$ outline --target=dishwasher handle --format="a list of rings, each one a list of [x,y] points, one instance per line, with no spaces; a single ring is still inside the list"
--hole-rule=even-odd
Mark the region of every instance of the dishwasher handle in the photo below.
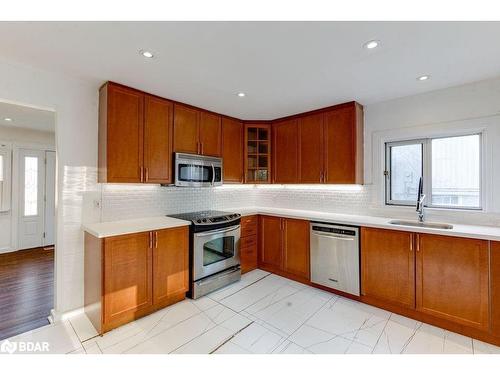
[[[312,235],[319,237],[331,239],[336,239],[346,241],[354,241],[355,239],[355,237],[349,236],[345,236],[329,234],[324,234],[321,232],[317,232],[313,231]]]

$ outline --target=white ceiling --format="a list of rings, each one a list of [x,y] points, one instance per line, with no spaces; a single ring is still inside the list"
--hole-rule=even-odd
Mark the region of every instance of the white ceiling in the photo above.
[[[40,131],[51,132],[55,132],[55,113],[50,111],[42,110],[24,106],[1,102],[0,103],[0,126],[7,126],[11,127],[31,129]],[[13,121],[6,121],[5,118],[9,118]]]
[[[201,22],[107,22],[23,23],[1,22],[0,27],[0,57],[49,70],[65,72],[101,83],[107,80],[112,80],[159,95],[244,119],[271,119],[347,101],[356,100],[365,105],[390,99],[500,76],[500,22]],[[362,45],[371,38],[381,40],[380,48],[365,50]],[[154,51],[156,58],[147,60],[137,52],[142,49]],[[415,77],[429,73],[431,80],[420,82]],[[248,95],[240,99],[235,95],[242,90]]]

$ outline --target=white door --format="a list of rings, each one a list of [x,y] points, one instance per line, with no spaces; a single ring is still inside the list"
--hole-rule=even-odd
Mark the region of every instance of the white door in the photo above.
[[[45,175],[45,151],[37,150],[20,149],[19,154],[19,166],[20,194],[18,235],[19,249],[25,249],[43,246],[44,220],[44,197]]]
[[[44,246],[52,245],[56,242],[54,241],[55,231],[55,193],[56,153],[53,151],[45,151],[45,213],[45,220],[44,224],[45,230],[45,234],[43,242]]]

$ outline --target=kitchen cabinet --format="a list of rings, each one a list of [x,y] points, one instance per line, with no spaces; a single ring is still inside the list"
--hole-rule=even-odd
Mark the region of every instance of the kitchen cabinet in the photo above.
[[[415,308],[415,276],[414,233],[362,227],[361,232],[361,295],[373,298],[395,305],[411,308]]]
[[[189,237],[188,226],[101,238],[97,238],[86,232],[85,237],[84,286],[84,311],[96,329],[101,334],[166,306],[184,299],[188,288],[189,266]]]
[[[221,156],[221,140],[222,134],[221,121],[221,117],[215,114],[179,104],[175,104],[174,109],[174,137],[173,146],[174,152],[197,154],[209,156]]]
[[[324,145],[323,136],[323,123],[324,115],[321,113],[302,117],[298,120],[299,124],[299,152],[300,156],[299,169],[299,179],[300,183],[322,183],[324,174],[323,175],[324,166],[323,157],[324,153],[323,149]]]
[[[489,298],[489,265],[488,242],[482,240],[426,234],[416,234],[416,307],[418,311],[464,325],[483,330],[488,330]]]
[[[245,183],[271,183],[271,127],[269,123],[244,123],[244,161]]]
[[[499,337],[500,337],[500,242],[492,241],[490,247],[490,275],[491,279],[490,283],[491,297],[491,333]]]
[[[188,227],[159,230],[153,232],[153,298],[154,305],[159,308],[170,304],[176,301],[186,293],[189,289],[189,255],[188,248],[189,232]]]
[[[223,183],[244,183],[243,165],[244,163],[243,159],[244,155],[243,144],[243,123],[237,120],[223,117],[222,120],[222,147],[223,169]]]
[[[272,124],[272,129],[273,151],[274,155],[273,160],[273,183],[297,183],[299,179],[299,162],[298,131],[298,120],[293,119],[291,120],[280,121]]]
[[[245,273],[252,270],[257,268],[258,264],[257,243],[258,239],[257,235],[258,231],[258,219],[257,215],[242,217],[241,222],[240,255],[241,272]]]
[[[309,275],[310,253],[309,248],[309,222],[304,220],[292,219],[261,215],[259,218],[259,268],[301,281],[308,282],[310,278]]]
[[[172,139],[172,110],[173,106],[170,101],[149,95],[139,91],[113,83],[109,82],[100,88],[99,105],[98,162],[98,181],[105,183],[172,183],[171,161]]]
[[[339,108],[326,112],[324,116],[324,182],[330,184],[363,184],[363,112],[362,107],[357,103],[353,102]]]

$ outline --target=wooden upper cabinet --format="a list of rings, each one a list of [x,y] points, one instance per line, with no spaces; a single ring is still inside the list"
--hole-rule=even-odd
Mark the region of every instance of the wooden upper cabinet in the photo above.
[[[500,337],[500,242],[491,241],[490,258],[490,272],[491,282],[490,280],[491,288],[490,286],[491,294],[491,333],[499,337]]]
[[[332,110],[325,113],[324,122],[324,164],[325,182],[331,184],[359,184],[363,183],[363,113],[362,106],[357,103],[353,102]]]
[[[146,95],[145,100],[144,142],[144,182],[149,183],[172,183],[172,145],[173,123],[173,106],[172,102],[154,96]]]
[[[304,280],[310,280],[310,226],[309,221],[294,219],[283,219],[283,271],[298,277]]]
[[[220,157],[222,153],[222,139],[221,116],[208,112],[201,111],[200,115],[199,132],[200,153],[201,155]]]
[[[324,115],[322,113],[305,116],[299,119],[299,153],[300,157],[299,166],[299,183],[319,183],[323,182],[323,148],[324,144],[323,139],[323,121]]]
[[[488,241],[473,239],[425,234],[417,234],[416,253],[416,306],[418,311],[464,325],[483,330],[488,330],[489,298],[489,268]]]
[[[265,268],[271,271],[281,270],[283,258],[282,255],[282,238],[281,234],[282,226],[282,222],[281,218],[272,216],[259,216],[259,247],[258,252],[259,265],[261,265]]]
[[[223,169],[223,175],[224,183],[243,183],[244,179],[243,168],[243,123],[239,121],[227,118],[222,118],[222,147]]]
[[[258,122],[260,123],[244,123],[244,163],[245,183],[271,183],[271,143],[271,125],[268,123]]]
[[[152,275],[151,232],[143,232],[134,234],[111,237],[104,239],[104,325],[106,330],[132,320],[144,310],[149,309],[152,305]]]
[[[173,300],[177,300],[179,295],[183,295],[188,291],[189,287],[189,231],[187,226],[185,227],[160,230],[153,232],[154,239],[153,240],[153,284],[154,286],[153,301],[155,305],[165,305],[170,304]]]
[[[100,88],[99,107],[99,144],[98,148],[99,154],[99,169],[98,178],[99,182],[106,182],[110,183],[125,182],[131,183],[142,182],[143,170],[143,142],[144,96],[142,92],[112,83],[108,83]]]
[[[174,106],[174,131],[173,129],[174,137],[173,146],[174,152],[189,153],[197,154],[200,150],[199,139],[199,125],[200,115],[199,111],[193,108],[185,106],[176,103]]]
[[[298,139],[298,120],[292,119],[273,123],[272,127],[273,141],[273,183],[297,183],[299,178]]]
[[[411,308],[415,308],[415,275],[414,234],[409,232],[388,230],[362,227],[361,232],[361,295],[384,301],[391,304]]]

